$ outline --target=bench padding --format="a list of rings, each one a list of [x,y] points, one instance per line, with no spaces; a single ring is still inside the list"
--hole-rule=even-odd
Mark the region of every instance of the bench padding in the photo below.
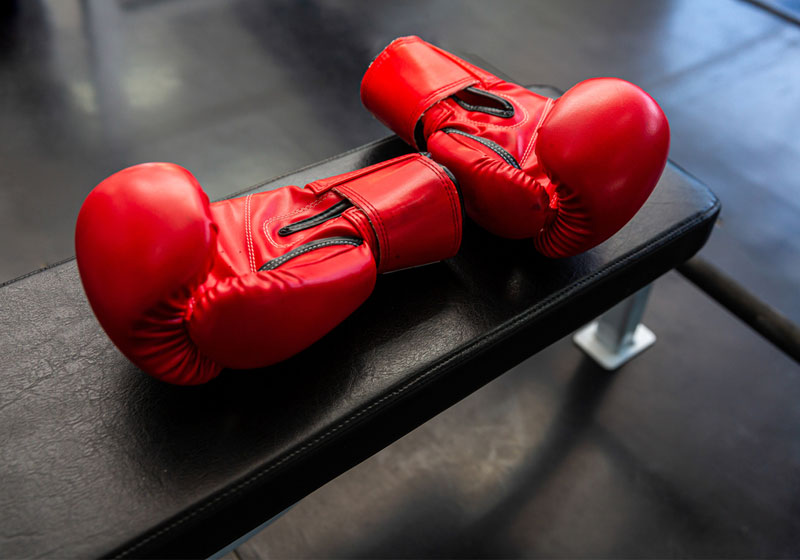
[[[650,200],[629,225],[601,247],[574,258],[552,262],[536,253],[531,242],[497,239],[468,223],[460,255],[446,262],[382,276],[367,303],[325,338],[295,358],[262,371],[228,372],[203,387],[177,387],[156,381],[138,371],[113,346],[98,325],[82,292],[74,259],[0,286],[0,456],[0,553],[5,557],[152,556],[211,554],[539,350],[567,334],[694,254],[706,241],[720,206],[716,198],[701,184],[670,164]],[[332,176],[408,152],[410,148],[394,136],[256,187],[256,191]]]

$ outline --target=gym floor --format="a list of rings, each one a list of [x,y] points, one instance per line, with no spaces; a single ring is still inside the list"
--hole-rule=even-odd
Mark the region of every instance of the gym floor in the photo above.
[[[83,198],[105,175],[142,161],[172,161],[189,168],[214,199],[389,134],[360,106],[359,81],[370,60],[395,36],[415,34],[525,84],[549,84],[563,89],[592,76],[619,76],[641,85],[663,106],[672,127],[671,159],[710,186],[723,201],[722,217],[702,256],[796,323],[800,323],[800,102],[800,29],[795,22],[757,4],[734,0],[499,2],[369,2],[153,0],[7,0],[0,5],[0,227],[0,282],[73,255],[73,226]],[[656,283],[644,321],[659,337],[655,346],[613,375],[599,369],[565,338],[315,493],[234,552],[239,558],[510,557],[800,557],[800,367],[678,275],[671,272]]]

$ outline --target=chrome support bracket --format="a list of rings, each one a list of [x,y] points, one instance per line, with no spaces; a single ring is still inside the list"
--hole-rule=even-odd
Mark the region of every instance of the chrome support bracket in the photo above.
[[[578,330],[573,337],[573,341],[585,352],[606,370],[612,371],[617,369],[653,344],[657,337],[641,321],[652,285],[648,285],[615,306],[592,322]]]

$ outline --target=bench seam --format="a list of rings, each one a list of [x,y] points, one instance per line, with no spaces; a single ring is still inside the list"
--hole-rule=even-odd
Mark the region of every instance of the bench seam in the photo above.
[[[334,426],[300,447],[273,461],[249,477],[176,520],[140,541],[125,549],[112,558],[123,558],[157,538],[173,530],[189,520],[250,485],[276,469],[333,436],[361,417],[388,401],[407,392],[412,388],[431,378],[477,346],[484,346],[485,342],[494,338],[495,342],[485,347],[490,348],[501,335],[506,336],[514,333],[519,326],[544,309],[554,305],[583,288],[586,284],[598,277],[610,275],[626,263],[651,250],[669,243],[697,224],[704,221],[718,210],[721,205],[715,196],[709,208],[694,216],[685,219],[681,224],[666,235],[616,260],[572,285],[550,296],[527,311],[508,320],[488,333],[464,347],[455,351],[412,379],[373,402],[356,411]]]

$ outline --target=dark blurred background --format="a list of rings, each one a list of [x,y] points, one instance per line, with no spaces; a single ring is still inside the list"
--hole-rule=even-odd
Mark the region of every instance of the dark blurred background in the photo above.
[[[752,3],[735,0],[635,0],[366,2],[157,0],[1,0],[0,13],[0,283],[73,255],[73,227],[82,201],[95,184],[118,169],[145,161],[172,161],[191,169],[213,199],[390,134],[359,104],[359,80],[372,58],[395,37],[412,33],[524,84],[549,84],[563,89],[592,76],[618,76],[649,90],[664,109],[672,127],[671,159],[710,186],[723,201],[722,217],[702,256],[792,321],[800,322],[800,34],[793,0]],[[800,556],[800,367],[673,272],[656,283],[646,321],[661,339],[653,349],[612,377],[598,371],[565,339],[316,493],[235,553],[242,557],[535,556]]]

